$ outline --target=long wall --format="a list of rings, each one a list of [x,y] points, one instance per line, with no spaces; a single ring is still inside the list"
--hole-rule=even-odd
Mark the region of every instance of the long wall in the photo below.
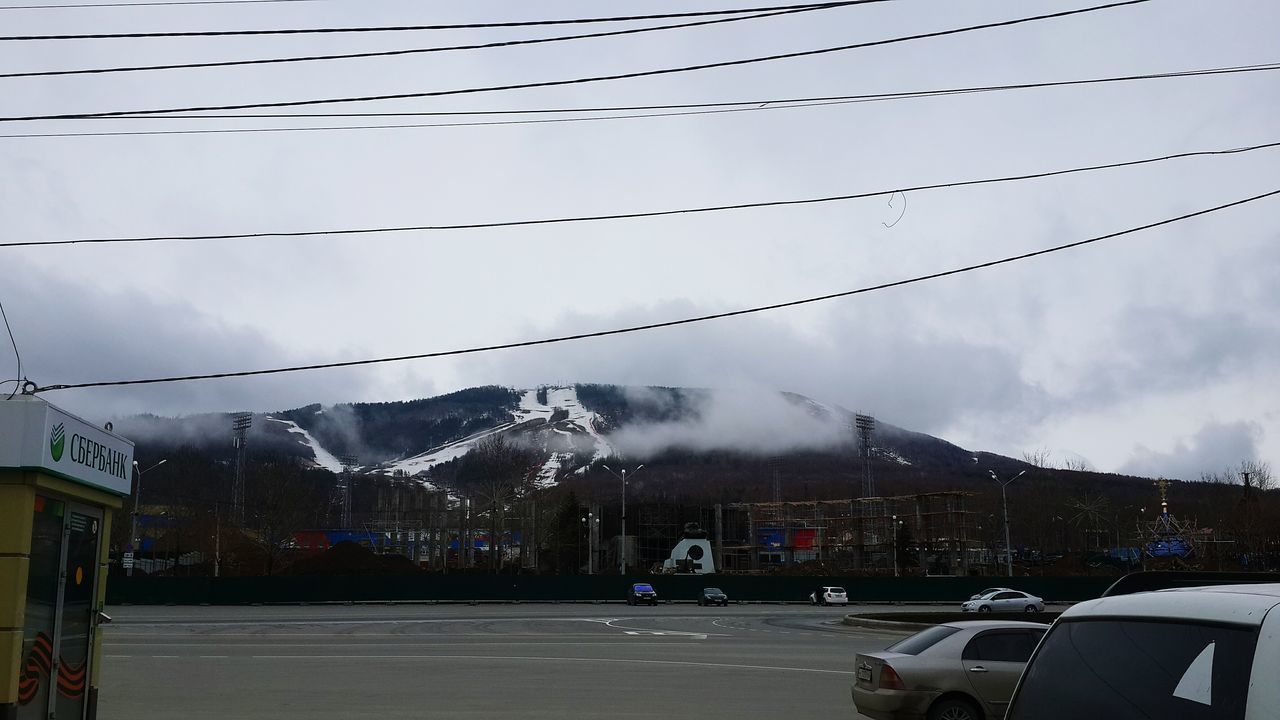
[[[571,602],[576,601],[621,601],[631,582],[650,582],[663,600],[694,601],[703,587],[720,587],[733,601],[800,602],[822,585],[844,586],[852,602],[941,602],[958,604],[983,588],[1000,583],[1000,578],[967,577],[901,578],[758,576],[563,576],[417,575],[411,576],[339,577],[234,577],[212,578],[152,577],[113,578],[108,588],[107,604],[203,604],[226,605],[262,603],[489,601]],[[1013,586],[1051,601],[1078,601],[1097,597],[1115,580],[1111,578],[1069,577],[1041,577],[1013,580]]]

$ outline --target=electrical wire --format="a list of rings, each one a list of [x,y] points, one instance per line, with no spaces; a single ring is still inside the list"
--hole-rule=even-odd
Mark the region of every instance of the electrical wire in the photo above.
[[[0,134],[0,139],[35,138],[145,136],[290,132],[466,127],[564,123],[707,115],[776,110],[782,110],[984,93],[1081,85],[1218,75],[1280,70],[1280,63],[1089,79],[855,95],[691,104],[644,106],[621,106],[614,108],[580,108],[480,111],[267,114],[163,116],[113,118],[147,120],[286,118],[457,116],[566,113],[575,112],[593,113],[608,109],[623,112],[659,108],[704,108],[708,109],[558,118],[430,123],[301,126],[256,128],[26,133]],[[106,118],[84,118],[98,120]]]
[[[828,2],[799,4],[638,15],[542,20],[450,24],[353,27],[299,28],[248,30],[152,32],[0,36],[0,41],[21,41],[203,37],[390,32],[508,28],[639,21],[754,13],[805,8],[831,7],[893,1],[889,0],[835,0]],[[32,8],[1,7],[0,9],[27,9]],[[291,0],[300,2],[309,0]]]
[[[2,318],[15,355],[17,367],[16,372],[17,379],[12,382],[19,383],[14,390],[6,399],[12,399],[17,393],[20,387],[21,378],[23,377],[22,368],[22,361],[20,353],[9,322],[2,303],[0,301],[0,318]]]
[[[20,78],[81,75],[245,66],[400,56],[452,51],[490,49],[629,35],[677,29],[683,29],[832,9],[829,5],[747,15],[654,26],[541,38],[531,38],[475,44],[323,55],[299,56],[275,58],[155,65],[0,73],[0,78]]]
[[[401,117],[550,114],[667,110],[749,106],[826,101],[895,99],[940,95],[1091,84],[1125,81],[1239,73],[1280,69],[1280,62],[1247,65],[1215,67],[1211,68],[1086,79],[1026,83],[855,95],[819,96],[691,103],[583,107],[537,108],[495,110],[421,111],[384,111],[329,113],[188,114],[182,115],[122,116],[108,119],[160,120],[165,119],[258,119],[303,118]],[[99,121],[105,118],[83,118]]]
[[[0,121],[17,121],[71,119],[94,117],[114,117],[124,115],[144,115],[283,107],[289,107],[447,96],[511,90],[561,86],[680,73],[804,57],[952,35],[986,29],[1011,26],[1036,21],[1060,18],[1145,3],[1151,0],[1122,0],[1117,2],[1059,12],[926,33],[832,47],[687,66],[581,78],[446,90],[337,98],[251,103],[229,105],[46,115],[0,117]]]
[[[268,3],[319,2],[329,0],[168,0],[156,2],[124,2],[102,3],[27,5],[12,5],[0,6],[0,10],[29,10],[99,8],[143,7],[160,6],[209,5],[242,5]]]
[[[1279,141],[1236,148],[1193,151],[1148,158],[1006,176],[919,185],[824,197],[766,201],[675,209],[610,214],[442,225],[392,226],[388,227],[193,235],[175,235],[23,241],[0,243],[0,249],[7,248],[77,245],[204,241],[278,237],[303,237],[394,233],[418,231],[453,231],[606,221],[826,203],[876,197],[896,192],[904,194],[914,192],[1031,180],[1065,175],[1136,166],[1194,157],[1238,154],[1280,147]]]
[[[605,330],[468,348],[398,356],[251,370],[124,380],[114,380],[53,385],[39,389],[35,392],[103,387],[116,387],[270,375],[474,354],[502,350],[556,344],[595,338],[633,333],[760,313],[816,303],[910,285],[1021,261],[1088,245],[1183,221],[1278,195],[1278,189],[1265,193],[1107,234],[989,261],[830,294],[723,312]]]

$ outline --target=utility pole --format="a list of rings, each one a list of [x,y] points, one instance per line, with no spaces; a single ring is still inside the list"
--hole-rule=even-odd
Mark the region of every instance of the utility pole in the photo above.
[[[1003,481],[999,478],[994,470],[989,471],[991,476],[1001,487],[1006,549],[1006,559],[1007,577],[1013,577],[1012,568],[1010,533],[1010,526],[1007,502],[1006,490],[1007,486],[1026,473],[1026,470],[1021,471],[1013,477]]]
[[[167,459],[163,459],[145,470],[141,470],[137,461],[133,461],[133,468],[137,476],[137,483],[134,495],[134,504],[131,521],[130,542],[130,550],[131,556],[135,551],[140,555],[141,548],[137,532],[137,526],[142,478],[143,474],[160,466],[167,462]],[[126,568],[126,576],[132,577],[133,564]]]
[[[626,519],[626,505],[627,469],[621,469],[621,476],[606,465],[602,465],[606,470],[621,480],[622,486],[622,495],[621,526],[619,556],[620,574],[626,575],[627,550]],[[633,476],[645,466],[641,464],[631,471]]]

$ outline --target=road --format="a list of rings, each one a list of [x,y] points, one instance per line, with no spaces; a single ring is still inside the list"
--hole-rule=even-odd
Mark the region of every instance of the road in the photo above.
[[[110,607],[115,622],[105,628],[99,717],[103,720],[145,720],[149,718],[380,718],[572,719],[577,718],[716,718],[788,720],[797,717],[855,717],[849,695],[855,652],[882,649],[903,634],[849,628],[838,624],[846,609],[767,605],[703,608],[686,604],[634,608],[619,604],[258,607]]]

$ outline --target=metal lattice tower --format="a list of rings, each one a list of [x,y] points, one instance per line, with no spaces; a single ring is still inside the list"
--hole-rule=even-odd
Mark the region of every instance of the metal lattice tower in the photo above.
[[[355,455],[342,455],[339,459],[343,468],[341,479],[341,528],[350,528],[352,523],[352,491],[354,471],[358,466],[358,461]]]
[[[871,416],[858,413],[855,417],[855,424],[859,439],[859,452],[861,460],[863,481],[862,486],[862,498],[870,498],[876,496],[874,480],[871,464],[872,446],[872,436],[875,426],[875,419]]]
[[[782,502],[781,471],[781,466],[782,458],[779,456],[774,456],[770,458],[769,463],[772,472],[773,488],[773,502],[778,503]]]
[[[246,442],[247,433],[252,424],[252,413],[238,413],[232,416],[233,444],[236,451],[234,480],[233,485],[233,521],[238,524],[243,525],[245,521],[245,512],[246,480],[245,476]]]

